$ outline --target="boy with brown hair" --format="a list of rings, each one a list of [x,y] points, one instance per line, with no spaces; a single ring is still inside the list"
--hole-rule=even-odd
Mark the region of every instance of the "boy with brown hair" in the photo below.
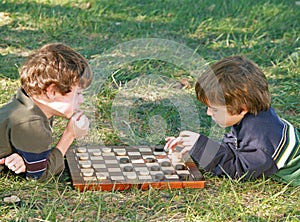
[[[89,123],[88,119],[80,110],[80,105],[84,101],[82,91],[92,82],[92,71],[86,59],[81,55],[66,45],[57,43],[58,44],[47,44],[29,56],[20,71],[20,76],[21,86],[14,97],[5,105],[0,110],[0,164],[5,165],[11,170],[18,174],[24,172],[27,178],[41,179],[45,179],[61,172],[64,167],[64,155],[75,138],[79,138],[87,134]],[[53,142],[52,127],[49,120],[54,116],[61,116],[70,119],[60,139],[54,148],[50,147]]]
[[[189,151],[190,155],[200,167],[207,171],[211,172],[215,175],[226,175],[232,178],[242,178],[246,180],[253,178],[258,178],[263,176],[271,176],[282,181],[296,185],[300,185],[300,153],[299,132],[287,121],[279,118],[271,106],[271,98],[269,93],[267,80],[261,69],[252,61],[240,56],[231,56],[223,59],[211,66],[211,70],[208,70],[201,75],[196,84],[195,88],[197,99],[207,106],[207,114],[219,125],[224,128],[231,127],[231,132],[226,134],[221,143],[214,141],[203,135],[188,131],[184,131],[180,133],[179,137],[170,137],[166,138],[167,143],[164,148],[172,150],[177,146],[183,147],[181,155]]]

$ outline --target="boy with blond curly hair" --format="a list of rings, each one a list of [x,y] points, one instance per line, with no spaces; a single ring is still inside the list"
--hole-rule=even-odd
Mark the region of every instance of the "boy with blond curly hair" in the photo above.
[[[83,137],[88,131],[89,122],[87,118],[80,109],[80,105],[84,100],[82,92],[91,83],[92,77],[92,71],[86,59],[80,54],[64,44],[56,43],[58,44],[47,44],[29,56],[20,71],[20,76],[21,86],[14,97],[5,105],[0,110],[0,164],[7,166],[10,170],[18,174],[24,172],[27,178],[44,179],[51,177],[61,172],[64,167],[64,155],[75,138]],[[68,123],[58,143],[52,148],[53,139],[51,121],[53,116],[60,116],[69,119]]]

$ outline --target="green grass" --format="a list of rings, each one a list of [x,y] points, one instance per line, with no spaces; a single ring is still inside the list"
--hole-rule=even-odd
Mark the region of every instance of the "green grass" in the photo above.
[[[175,135],[182,129],[192,129],[217,137],[220,132],[205,115],[205,108],[195,100],[193,89],[194,79],[185,64],[192,61],[173,51],[174,60],[170,61],[159,53],[160,47],[149,49],[155,53],[154,58],[139,58],[126,61],[108,54],[111,49],[137,39],[148,38],[166,39],[186,47],[186,52],[190,50],[209,63],[228,55],[242,54],[255,61],[265,72],[269,81],[273,104],[278,114],[300,128],[300,105],[299,101],[300,73],[300,6],[296,5],[294,0],[252,1],[233,1],[185,0],[180,1],[168,0],[147,1],[115,0],[91,1],[80,0],[74,1],[24,1],[2,0],[0,6],[0,106],[6,103],[14,93],[18,86],[18,70],[27,55],[32,51],[49,42],[62,42],[76,49],[91,61],[95,61],[98,56],[108,55],[120,62],[109,68],[110,73],[100,73],[108,70],[96,70],[97,75],[106,77],[97,91],[97,98],[87,95],[87,102],[93,101],[91,112],[94,116],[93,122],[94,126],[89,139],[95,143],[100,142],[114,145],[138,143],[163,143],[164,135]],[[78,192],[72,188],[69,176],[66,172],[55,181],[40,183],[25,180],[3,171],[0,175],[0,196],[17,195],[22,199],[21,207],[0,203],[0,221],[300,221],[300,190],[268,179],[262,179],[244,183],[226,178],[215,178],[206,174],[207,185],[205,189],[158,190],[152,189],[147,191],[133,190],[122,192]],[[129,109],[128,123],[124,129],[116,121],[117,111]],[[58,140],[65,123],[64,120],[57,119],[55,135]],[[174,102],[175,98],[184,102],[179,107]],[[185,116],[180,108],[190,111],[191,115]],[[119,103],[129,98],[129,105]],[[197,124],[195,116],[201,124]]]

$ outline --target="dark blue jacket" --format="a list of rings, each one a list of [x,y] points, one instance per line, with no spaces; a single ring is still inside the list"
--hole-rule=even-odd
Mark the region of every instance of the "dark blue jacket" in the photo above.
[[[201,134],[197,142],[190,151],[191,156],[200,167],[207,171],[211,172],[216,175],[226,174],[232,178],[239,178],[243,176],[244,179],[257,178],[263,175],[268,176],[274,174],[278,169],[276,162],[272,157],[282,140],[285,123],[280,119],[271,107],[269,110],[260,112],[256,115],[250,114],[246,114],[240,123],[231,127],[231,132],[225,135],[221,144],[216,142]]]

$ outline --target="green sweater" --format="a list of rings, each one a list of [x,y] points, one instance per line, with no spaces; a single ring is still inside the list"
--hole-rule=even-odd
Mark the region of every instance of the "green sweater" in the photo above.
[[[34,102],[28,97],[24,91],[20,88],[15,96],[5,105],[0,110],[0,158],[5,157],[13,153],[17,153],[23,157],[26,167],[26,176],[31,178],[40,179],[45,179],[61,172],[64,168],[64,158],[61,152],[56,147],[52,148],[49,146],[53,143],[52,129],[46,116]]]

